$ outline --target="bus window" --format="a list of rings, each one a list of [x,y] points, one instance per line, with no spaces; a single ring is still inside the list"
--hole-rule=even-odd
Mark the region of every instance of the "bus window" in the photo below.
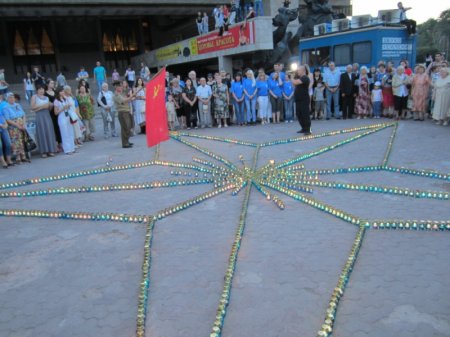
[[[314,56],[313,54],[315,51],[311,49],[310,50],[306,50],[302,51],[301,58],[301,63],[303,64],[307,64],[311,67],[313,66],[313,62]]]
[[[330,47],[322,47],[316,49],[316,56],[315,65],[323,66],[327,66],[329,61],[330,61]]]
[[[326,66],[330,59],[330,47],[321,47],[323,48],[311,49],[303,50],[301,56],[301,61],[303,64],[307,64],[311,67],[324,66]]]
[[[372,47],[372,43],[369,41],[364,41],[366,42],[354,43],[353,46],[353,62],[355,62],[361,64],[371,64]]]
[[[347,64],[351,63],[351,49],[349,44],[344,44],[346,45],[336,45],[334,48],[334,52],[333,59],[336,65],[339,66],[347,65]]]

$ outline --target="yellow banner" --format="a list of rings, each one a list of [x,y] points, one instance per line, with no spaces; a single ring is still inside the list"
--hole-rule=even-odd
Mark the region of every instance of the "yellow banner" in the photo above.
[[[156,58],[158,61],[162,61],[171,59],[176,58],[182,55],[183,46],[180,44],[175,44],[164,48],[162,48],[156,51]]]

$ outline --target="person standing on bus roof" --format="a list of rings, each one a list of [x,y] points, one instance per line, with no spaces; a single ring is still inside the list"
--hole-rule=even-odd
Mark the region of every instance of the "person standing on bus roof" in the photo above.
[[[340,72],[335,66],[335,62],[329,62],[329,67],[324,72],[324,76],[323,76],[326,89],[327,105],[327,114],[326,118],[328,121],[331,117],[331,104],[333,99],[334,105],[334,115],[336,119],[341,119],[341,114],[339,108],[339,94],[340,76]]]
[[[406,26],[409,35],[415,35],[416,33],[416,22],[417,21],[408,19],[405,12],[413,8],[407,7],[405,8],[402,3],[403,2],[398,2],[397,6],[400,11],[400,23]]]

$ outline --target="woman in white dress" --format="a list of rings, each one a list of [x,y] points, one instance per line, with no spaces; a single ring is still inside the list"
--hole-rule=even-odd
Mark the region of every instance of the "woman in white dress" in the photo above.
[[[64,91],[66,99],[70,106],[68,112],[71,119],[71,123],[74,131],[74,139],[77,148],[83,144],[82,140],[83,138],[82,127],[84,127],[82,123],[82,119],[79,110],[78,103],[75,98],[72,94],[71,87],[69,86],[64,86]]]
[[[440,71],[440,78],[437,79],[434,85],[434,89],[433,94],[434,102],[433,113],[432,115],[434,120],[436,120],[436,124],[445,126],[448,125],[448,120],[450,117],[450,82],[449,69],[443,66]]]
[[[57,115],[58,119],[58,123],[60,130],[62,141],[62,145],[64,153],[70,155],[75,152],[74,133],[73,127],[70,122],[69,111],[70,105],[68,101],[65,96],[63,87],[58,87],[55,93],[54,110],[55,115]]]
[[[132,92],[136,94],[136,98],[134,102],[134,113],[135,125],[140,127],[141,133],[145,133],[145,103],[146,105],[145,97],[146,95],[145,90],[145,86],[143,80],[139,77],[136,82],[135,86]]]

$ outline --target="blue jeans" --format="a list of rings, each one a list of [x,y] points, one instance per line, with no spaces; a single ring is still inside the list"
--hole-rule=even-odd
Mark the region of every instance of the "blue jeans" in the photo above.
[[[339,109],[339,89],[338,89],[333,93],[328,89],[326,89],[327,107],[327,114],[326,118],[331,118],[331,103],[333,98],[334,106],[334,116],[335,118],[339,118],[341,117],[341,113]]]
[[[256,17],[257,16],[264,16],[264,11],[262,1],[256,1],[254,2],[255,8]]]
[[[248,123],[252,122],[256,122],[256,103],[257,99],[256,96],[251,99],[250,99],[246,97],[245,99],[245,103],[247,115],[247,121]]]
[[[102,80],[97,80],[98,92],[101,92],[102,88],[102,84],[106,81]]]
[[[28,98],[27,99],[28,102],[32,101],[31,100],[31,98],[34,94],[34,90],[26,90],[26,94]]]
[[[4,156],[3,155],[7,156],[11,156],[11,142],[9,134],[7,130],[7,129],[0,128],[0,156]],[[4,152],[3,150],[4,147]]]
[[[284,117],[285,121],[291,121],[293,120],[294,102],[294,97],[292,97],[289,99],[284,98],[284,112],[285,116]]]
[[[236,120],[238,124],[242,124],[245,122],[244,111],[244,101],[239,102],[235,101],[234,100],[233,106],[234,104],[236,116]]]
[[[374,102],[373,103],[373,111],[374,117],[379,117],[381,116],[382,106],[382,102],[380,101],[376,101]]]

